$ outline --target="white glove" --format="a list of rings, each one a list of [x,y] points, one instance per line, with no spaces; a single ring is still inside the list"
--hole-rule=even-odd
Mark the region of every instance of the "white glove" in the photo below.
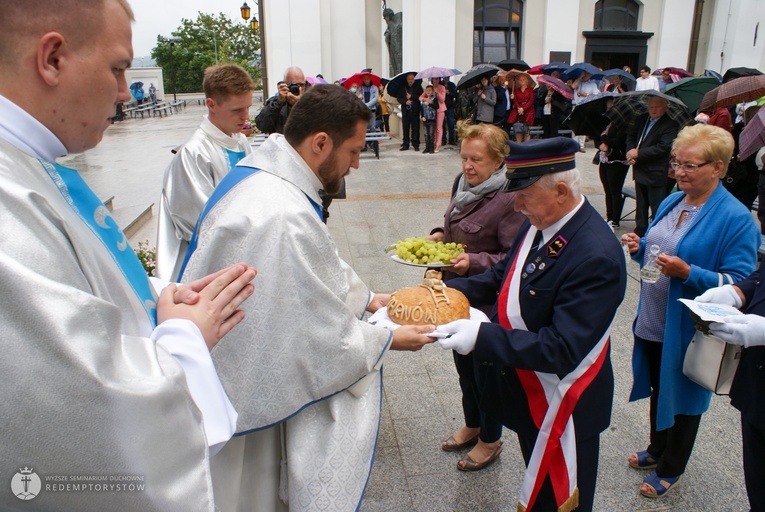
[[[461,319],[437,327],[435,331],[443,333],[452,334],[449,337],[437,340],[443,349],[451,349],[456,351],[460,354],[465,355],[473,351],[476,341],[478,331],[482,322],[474,320]]]
[[[759,346],[765,345],[765,317],[752,314],[738,315],[727,316],[723,318],[723,322],[714,322],[710,323],[709,328],[710,333],[730,343],[746,347]]]
[[[741,299],[733,285],[728,284],[720,287],[711,288],[693,300],[706,303],[712,303],[730,305],[739,308],[743,305]]]

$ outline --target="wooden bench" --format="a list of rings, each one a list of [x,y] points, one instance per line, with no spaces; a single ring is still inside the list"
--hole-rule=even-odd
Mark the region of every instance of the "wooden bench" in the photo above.
[[[186,106],[186,100],[178,100],[174,102],[169,105],[177,112],[179,112],[182,107],[185,108]]]
[[[152,116],[156,116],[158,114],[161,118],[164,114],[166,116],[172,113],[173,109],[172,105],[165,102],[161,102],[154,105],[152,111]]]
[[[541,138],[544,133],[543,126],[529,126],[529,135],[534,138]],[[558,136],[561,136],[573,138],[573,134],[572,130],[568,129],[558,129]],[[513,137],[514,133],[513,127],[510,124],[507,129],[509,135]]]
[[[263,144],[268,137],[268,134],[263,133],[259,133],[251,140],[250,144],[252,148],[256,148]]]
[[[390,140],[390,137],[387,132],[383,132],[367,132],[365,142],[367,146],[372,148],[375,154],[375,156],[379,161],[379,142],[382,141]]]
[[[152,111],[154,107],[151,103],[147,105],[143,105],[138,107],[134,110],[134,114],[140,114],[142,119],[144,118],[144,114],[151,114]]]

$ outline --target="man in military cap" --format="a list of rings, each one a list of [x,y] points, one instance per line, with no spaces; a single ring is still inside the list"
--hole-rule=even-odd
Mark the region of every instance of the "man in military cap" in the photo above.
[[[609,332],[626,287],[625,260],[617,238],[580,191],[580,176],[573,159],[580,146],[571,139],[559,137],[511,144],[504,191],[516,191],[515,209],[526,215],[529,221],[522,226],[506,258],[481,275],[451,280],[449,285],[464,292],[474,307],[494,304],[489,324],[464,319],[441,326],[437,330],[453,335],[440,341],[442,347],[464,354],[472,352],[482,371],[483,391],[481,407],[517,433],[527,469],[520,495],[519,510],[534,511],[565,510],[592,511],[597,472],[600,434],[610,423],[613,386]],[[498,456],[501,447],[487,456],[486,464]]]

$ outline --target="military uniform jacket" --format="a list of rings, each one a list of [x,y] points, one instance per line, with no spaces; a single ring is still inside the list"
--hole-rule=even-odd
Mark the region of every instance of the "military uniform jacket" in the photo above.
[[[624,256],[617,239],[587,200],[560,230],[536,251],[532,250],[525,262],[516,262],[524,267],[519,295],[521,313],[528,330],[506,329],[498,324],[497,298],[523,240],[530,226],[528,222],[521,229],[507,257],[485,273],[471,277],[451,280],[449,285],[464,292],[474,308],[493,303],[490,323],[482,324],[478,333],[474,356],[483,370],[482,408],[520,435],[535,438],[538,430],[532,418],[527,398],[516,372],[516,368],[557,374],[561,378],[575,369],[609,329],[626,289],[626,269]],[[599,372],[580,398],[573,412],[577,440],[586,439],[600,433],[609,425],[613,398],[613,371],[608,355]]]

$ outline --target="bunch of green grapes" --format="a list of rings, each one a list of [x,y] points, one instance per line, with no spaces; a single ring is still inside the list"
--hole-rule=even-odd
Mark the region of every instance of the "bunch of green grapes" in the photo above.
[[[419,264],[428,264],[441,263],[448,265],[452,259],[465,251],[463,245],[452,242],[446,243],[439,241],[437,242],[428,240],[424,237],[411,237],[397,242],[395,246],[395,253],[401,260]]]

